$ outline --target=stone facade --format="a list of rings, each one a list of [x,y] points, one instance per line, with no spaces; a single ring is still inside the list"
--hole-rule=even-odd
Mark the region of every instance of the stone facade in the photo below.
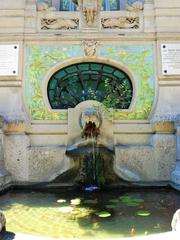
[[[83,0],[77,12],[60,12],[45,5],[38,6],[35,0],[0,0],[0,44],[19,44],[19,69],[17,76],[0,76],[0,114],[3,120],[1,125],[0,144],[0,184],[2,188],[11,184],[27,184],[51,181],[59,175],[72,167],[73,163],[65,154],[69,141],[71,134],[68,129],[76,128],[73,118],[69,123],[69,110],[52,110],[49,104],[47,96],[47,85],[50,78],[55,72],[69,65],[82,62],[99,62],[112,65],[124,71],[130,76],[135,90],[130,108],[124,111],[117,110],[114,114],[114,118],[112,122],[110,138],[115,150],[114,165],[114,170],[119,177],[131,182],[139,182],[150,184],[163,182],[167,183],[170,179],[170,175],[175,167],[176,160],[180,160],[180,149],[179,145],[180,139],[178,118],[180,113],[180,75],[162,75],[161,44],[172,43],[180,44],[179,22],[180,0],[145,0],[143,4],[139,3],[129,6],[123,11],[102,11],[98,1],[90,1],[90,5]],[[86,6],[92,6],[94,10]],[[108,128],[104,127],[103,132]]]

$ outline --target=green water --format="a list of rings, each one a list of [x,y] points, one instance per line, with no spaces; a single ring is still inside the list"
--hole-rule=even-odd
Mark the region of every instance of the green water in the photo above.
[[[128,237],[134,235],[148,235],[154,233],[166,232],[171,230],[170,224],[173,214],[177,208],[180,208],[180,194],[175,191],[167,189],[156,189],[152,190],[146,189],[147,190],[135,191],[101,191],[97,192],[69,191],[60,190],[52,192],[32,192],[12,191],[0,196],[0,207],[5,213],[7,220],[7,230],[12,232],[30,234],[38,236],[44,236],[56,238],[94,238],[98,239],[107,238]]]

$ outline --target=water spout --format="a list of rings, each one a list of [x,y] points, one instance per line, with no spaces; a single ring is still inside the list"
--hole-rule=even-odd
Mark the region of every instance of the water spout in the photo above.
[[[89,121],[90,122],[86,122],[85,126],[82,132],[82,138],[86,138],[85,139],[89,138],[93,138],[97,139],[97,137],[98,137],[100,133],[100,129],[97,127],[96,126],[95,122]]]

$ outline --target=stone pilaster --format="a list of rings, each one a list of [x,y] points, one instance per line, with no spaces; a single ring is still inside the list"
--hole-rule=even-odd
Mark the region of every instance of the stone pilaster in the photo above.
[[[23,34],[24,28],[24,14],[25,0],[14,0],[16,1],[8,0],[1,0],[0,3],[0,34],[5,34],[14,33]]]
[[[28,0],[26,1],[25,14],[25,33],[35,33],[36,31],[36,20],[37,16],[36,5],[36,0]]]
[[[154,5],[154,1],[152,0],[145,0],[144,5],[144,12],[143,10],[144,16],[144,32],[155,32],[155,20]]]

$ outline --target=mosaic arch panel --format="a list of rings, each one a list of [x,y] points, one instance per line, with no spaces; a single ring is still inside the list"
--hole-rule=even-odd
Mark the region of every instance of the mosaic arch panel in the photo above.
[[[88,100],[95,100],[104,104],[106,107],[118,109],[128,109],[132,100],[133,88],[131,81],[128,75],[124,72],[110,65],[101,63],[93,62],[86,62],[82,63],[79,63],[68,66],[58,71],[50,78],[47,89],[48,94],[48,98],[52,109],[64,109],[73,108],[81,102]]]
[[[47,93],[45,92],[46,76],[50,69],[52,69],[55,65],[63,63],[70,60],[78,58],[84,58],[84,51],[82,46],[73,44],[71,45],[41,45],[36,44],[32,45],[26,45],[25,73],[24,86],[24,100],[29,114],[32,120],[67,120],[68,116],[65,110],[60,111],[55,109],[51,110],[47,104],[45,97]],[[118,45],[110,45],[98,46],[97,51],[97,58],[108,59],[118,63],[119,61],[119,66],[124,65],[132,74],[136,80],[135,86],[138,91],[136,95],[136,100],[131,110],[125,110],[121,109],[115,112],[114,118],[118,120],[132,120],[148,119],[153,107],[155,97],[156,85],[156,80],[154,68],[154,46],[150,44],[146,44],[142,45],[124,45],[120,46]]]

